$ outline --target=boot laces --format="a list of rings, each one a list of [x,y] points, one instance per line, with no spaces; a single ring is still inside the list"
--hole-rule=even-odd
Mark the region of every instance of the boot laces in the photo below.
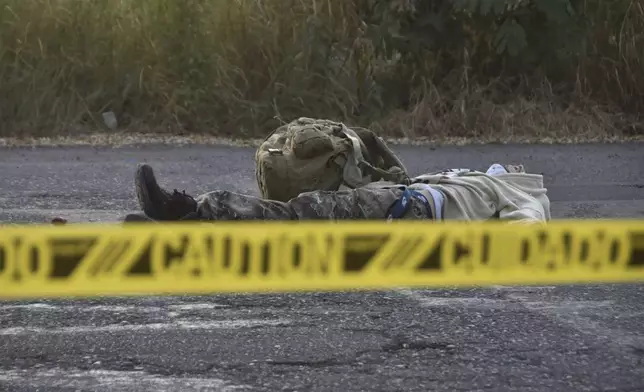
[[[172,201],[182,201],[186,198],[193,200],[194,200],[194,198],[186,193],[186,191],[184,190],[180,192],[176,189],[174,189],[170,199]]]
[[[165,203],[164,203],[167,210],[173,215],[182,216],[192,211],[194,203],[196,203],[193,197],[187,194],[184,189],[181,193],[176,189],[174,189],[173,192]]]

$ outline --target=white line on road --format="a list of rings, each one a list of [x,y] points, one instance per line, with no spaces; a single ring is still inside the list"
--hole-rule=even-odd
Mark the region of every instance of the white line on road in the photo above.
[[[216,378],[174,377],[155,375],[141,371],[86,370],[54,368],[50,369],[0,370],[0,382],[7,383],[12,386],[27,386],[46,389],[55,388],[62,388],[79,390],[90,390],[96,392],[176,392],[218,392],[251,391],[252,387],[248,385],[236,385],[228,381]]]
[[[424,293],[406,289],[396,290],[402,294],[418,302],[425,307],[460,307],[484,309],[503,308],[507,308],[512,305],[506,301],[495,299],[471,297],[447,297],[425,296]]]
[[[423,306],[428,307],[463,307],[477,309],[508,309],[519,306],[523,308],[527,307],[532,310],[555,310],[567,313],[592,308],[610,308],[614,306],[614,301],[607,300],[595,301],[572,301],[568,300],[546,301],[542,300],[542,296],[543,291],[550,290],[551,286],[537,287],[519,287],[495,286],[491,289],[498,291],[507,292],[504,298],[466,297],[449,297],[427,296],[432,292],[404,289],[398,290],[398,292],[418,302]],[[539,293],[533,297],[528,297],[526,293]],[[529,298],[535,298],[538,296],[539,300],[529,300]],[[514,294],[515,292],[524,294]]]
[[[31,311],[52,311],[50,312],[61,311],[92,312],[100,311],[120,313],[130,312],[145,313],[154,313],[168,311],[184,311],[207,310],[227,308],[227,305],[211,303],[175,304],[168,305],[167,307],[139,305],[86,305],[82,304],[76,305],[56,305],[44,303],[29,303],[27,304],[18,304],[0,305],[0,311],[7,310],[21,309]]]
[[[191,304],[178,304],[168,305],[168,308],[178,311],[186,311],[201,310],[205,310],[219,308],[224,308],[228,307],[228,305],[209,303],[193,303]]]
[[[553,297],[546,297],[546,292],[551,291],[555,286],[531,287],[493,286],[492,290],[502,294],[503,298],[494,299],[488,298],[467,297],[463,298],[427,296],[425,294],[433,294],[433,291],[429,291],[402,289],[396,291],[426,307],[463,307],[471,309],[513,309],[520,307],[549,318],[559,323],[573,328],[577,331],[601,340],[618,347],[637,347],[644,348],[644,336],[613,328],[608,327],[599,321],[592,320],[590,316],[600,314],[596,311],[600,309],[601,314],[610,313],[614,315],[622,316],[614,301],[609,300],[587,301],[579,301],[560,299]],[[622,317],[633,316],[630,314],[626,314]]]
[[[631,347],[644,348],[644,335],[636,335],[617,328],[611,328],[600,322],[592,319],[589,314],[583,314],[582,309],[599,308],[609,309],[615,312],[616,308],[614,301],[579,301],[559,300],[543,301],[539,296],[534,293],[518,292],[507,287],[505,294],[509,299],[520,302],[528,309],[563,324],[573,328],[577,331],[586,335],[599,339],[616,348],[621,352],[623,347]]]
[[[12,327],[0,329],[0,336],[8,336],[42,334],[46,335],[55,334],[101,333],[135,332],[142,331],[201,330],[228,329],[237,329],[264,326],[279,326],[291,324],[289,320],[283,319],[262,320],[260,319],[241,319],[239,320],[199,321],[183,321],[179,320],[169,323],[129,324],[115,324],[99,326],[73,326],[54,328],[26,327]]]
[[[97,209],[40,209],[36,208],[16,209],[5,208],[0,210],[1,216],[13,216],[44,217],[60,217],[68,220],[73,223],[80,222],[99,221],[104,224],[111,223],[120,223],[123,217],[132,212],[137,211],[121,210]]]

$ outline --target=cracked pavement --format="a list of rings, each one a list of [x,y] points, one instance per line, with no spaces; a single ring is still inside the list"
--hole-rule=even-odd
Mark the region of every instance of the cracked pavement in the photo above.
[[[108,298],[0,302],[0,391],[93,391],[525,391],[644,391],[644,285],[582,285],[553,287],[496,287],[454,290],[400,290],[368,292]],[[137,162],[150,162],[163,184],[196,193],[218,188],[257,194],[254,178],[252,149],[225,147],[148,147],[112,149],[84,148],[0,149],[0,222],[27,223],[46,222],[58,215],[73,221],[113,222],[136,208],[133,190],[133,172]],[[544,146],[395,147],[412,174],[450,167],[484,168],[492,162],[523,163],[529,171],[544,173],[555,218],[644,218],[644,144],[612,145]]]

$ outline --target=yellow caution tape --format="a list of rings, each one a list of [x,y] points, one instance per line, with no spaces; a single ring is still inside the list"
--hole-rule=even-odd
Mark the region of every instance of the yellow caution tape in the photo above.
[[[350,289],[385,289],[394,287],[508,285],[632,282],[644,282],[644,221],[554,221],[544,225],[524,225],[499,222],[443,223],[397,221],[392,223],[378,222],[307,223],[303,222],[223,222],[192,225],[171,224],[163,225],[15,227],[0,229],[0,299],[16,298],[113,295],[345,290]]]

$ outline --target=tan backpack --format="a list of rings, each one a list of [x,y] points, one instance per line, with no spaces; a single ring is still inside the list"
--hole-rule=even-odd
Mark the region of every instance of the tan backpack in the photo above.
[[[387,146],[383,140],[366,128],[350,128],[341,123],[328,120],[306,118],[302,117],[278,128],[267,137],[256,152],[256,177],[262,198],[283,201],[287,201],[301,193],[315,190],[336,191],[343,185],[349,188],[355,188],[380,180],[403,184],[409,184],[409,177],[403,164]]]

